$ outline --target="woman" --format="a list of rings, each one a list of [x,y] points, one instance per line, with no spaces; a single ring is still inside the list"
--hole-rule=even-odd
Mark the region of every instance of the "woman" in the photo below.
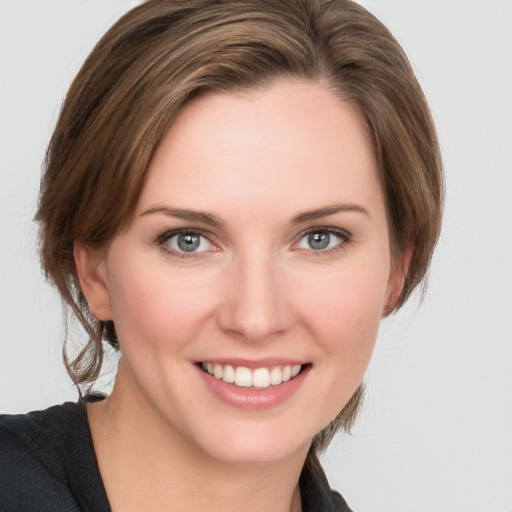
[[[4,418],[2,438],[6,455],[2,509],[48,510],[349,510],[342,497],[330,489],[316,457],[340,428],[350,428],[362,397],[361,382],[375,342],[380,319],[400,307],[425,276],[440,227],[442,192],[441,164],[435,132],[423,94],[399,45],[380,22],[358,5],[345,1],[149,1],[130,11],[101,39],[71,86],[49,146],[37,217],[41,227],[41,255],[44,269],[83,324],[91,339],[80,354],[67,363],[70,374],[83,393],[83,400],[28,415]],[[89,393],[101,367],[104,341],[119,349],[121,357],[113,391],[107,399]]]

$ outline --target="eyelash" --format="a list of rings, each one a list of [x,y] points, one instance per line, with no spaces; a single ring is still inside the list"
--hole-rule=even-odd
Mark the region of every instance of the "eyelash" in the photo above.
[[[319,257],[334,253],[344,248],[349,243],[352,241],[352,234],[345,230],[341,229],[322,226],[315,226],[314,228],[310,228],[299,235],[298,241],[294,243],[294,247],[297,247],[301,240],[312,234],[324,233],[329,235],[333,235],[339,238],[340,242],[333,247],[322,250],[306,249],[312,255]]]
[[[188,253],[184,251],[178,251],[169,246],[167,243],[169,240],[176,236],[183,235],[195,235],[205,239],[208,243],[213,244],[208,234],[199,229],[181,228],[183,229],[175,229],[167,231],[159,236],[156,240],[157,245],[159,245],[163,251],[179,258],[185,259],[186,258],[193,258],[198,257],[198,253],[190,252]]]
[[[306,237],[312,234],[324,233],[329,235],[333,235],[339,238],[340,242],[333,247],[321,250],[305,249],[311,254],[318,256],[323,256],[337,251],[344,248],[347,243],[351,242],[352,236],[348,231],[341,229],[319,226],[307,230],[301,233],[298,237],[298,241],[293,244],[293,250],[301,250],[298,246],[301,241]],[[197,258],[200,253],[180,251],[175,250],[168,245],[168,241],[174,237],[181,235],[194,235],[199,236],[207,240],[210,244],[214,245],[209,234],[199,229],[182,228],[170,230],[158,236],[156,240],[157,245],[161,247],[162,250],[179,258]]]

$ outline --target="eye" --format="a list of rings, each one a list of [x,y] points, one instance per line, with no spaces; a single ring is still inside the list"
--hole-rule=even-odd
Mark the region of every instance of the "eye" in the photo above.
[[[319,252],[326,251],[340,246],[350,238],[348,234],[342,231],[326,229],[317,229],[305,234],[298,242],[297,247],[301,249],[311,250]]]
[[[211,242],[203,235],[199,232],[193,231],[185,231],[174,231],[168,232],[159,237],[158,242],[167,249],[177,253],[184,254],[200,253],[210,250],[212,246]]]

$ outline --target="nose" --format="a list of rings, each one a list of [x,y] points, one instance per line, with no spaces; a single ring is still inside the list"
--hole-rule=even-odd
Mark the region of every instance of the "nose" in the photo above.
[[[223,331],[249,342],[263,342],[283,334],[290,328],[293,319],[291,309],[287,299],[287,290],[283,273],[280,269],[278,264],[271,255],[260,250],[235,259],[227,271],[228,275],[223,285],[224,291],[218,315],[218,324]]]

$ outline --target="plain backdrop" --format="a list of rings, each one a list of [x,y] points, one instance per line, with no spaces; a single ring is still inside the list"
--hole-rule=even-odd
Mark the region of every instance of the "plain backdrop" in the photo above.
[[[339,435],[323,459],[332,486],[340,490],[355,511],[363,512],[512,512],[512,2],[508,0],[369,0],[363,3],[391,29],[408,54],[429,100],[437,125],[446,167],[447,201],[442,235],[433,263],[428,294],[420,308],[414,301],[399,314],[383,323],[376,350],[366,377],[367,400],[351,436]],[[36,254],[36,227],[33,223],[42,159],[61,101],[74,75],[97,39],[121,14],[138,2],[127,0],[0,0],[0,411],[23,412],[77,398],[61,362],[62,320],[60,300],[41,275]]]

